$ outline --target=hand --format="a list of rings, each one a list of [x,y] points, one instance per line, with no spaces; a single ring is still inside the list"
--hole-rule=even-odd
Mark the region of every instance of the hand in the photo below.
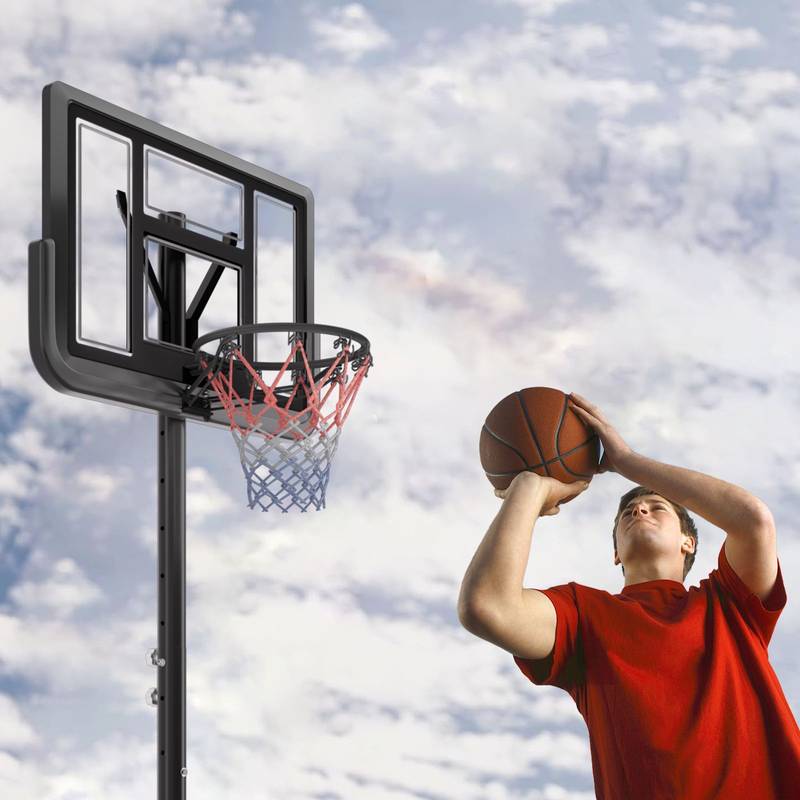
[[[548,516],[557,515],[560,511],[559,504],[568,502],[587,488],[589,481],[577,481],[569,483],[565,483],[551,477],[541,476],[534,472],[525,470],[516,475],[506,489],[494,489],[495,496],[504,499],[513,491],[524,491],[541,492],[545,498],[538,516]]]
[[[571,393],[567,396],[570,400],[570,407],[585,424],[598,434],[603,446],[603,455],[596,471],[598,474],[608,471],[619,473],[621,464],[627,456],[634,452],[626,443],[597,407],[593,405],[576,393]]]

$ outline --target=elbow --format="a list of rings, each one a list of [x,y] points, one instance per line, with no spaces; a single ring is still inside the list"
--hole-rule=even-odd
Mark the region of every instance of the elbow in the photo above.
[[[466,594],[463,591],[459,598],[457,608],[459,621],[464,628],[471,631],[477,627],[481,627],[481,621],[486,619],[490,612],[491,605],[482,597],[477,597]]]
[[[755,510],[755,515],[759,521],[769,524],[774,525],[774,518],[770,509],[764,502],[757,498],[756,498],[758,502],[756,503]]]
[[[469,631],[470,623],[472,617],[472,612],[469,605],[464,603],[460,598],[456,609],[457,610],[458,618],[461,625]]]
[[[750,504],[748,509],[749,513],[746,515],[742,515],[741,527],[745,530],[750,531],[756,528],[760,530],[775,530],[775,521],[770,509],[764,502],[755,497],[755,501]]]

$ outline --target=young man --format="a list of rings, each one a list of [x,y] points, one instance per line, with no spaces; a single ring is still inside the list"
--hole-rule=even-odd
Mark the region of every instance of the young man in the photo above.
[[[741,488],[707,475],[654,461],[632,451],[597,408],[573,393],[571,407],[600,438],[605,451],[596,472],[614,471],[639,485],[622,497],[613,528],[615,564],[622,564],[626,583],[618,595],[571,582],[539,591],[522,587],[535,519],[560,513],[558,503],[576,497],[589,483],[565,483],[527,471],[517,476],[507,490],[494,492],[504,501],[467,570],[459,599],[459,618],[467,630],[509,651],[522,672],[534,683],[558,686],[570,694],[588,727],[596,796],[601,800],[780,800],[800,796],[800,731],[768,659],[767,646],[787,598],[776,552],[776,533],[771,513],[762,501]],[[727,533],[715,569],[696,587],[684,588],[683,581],[694,559],[698,537],[687,508]]]

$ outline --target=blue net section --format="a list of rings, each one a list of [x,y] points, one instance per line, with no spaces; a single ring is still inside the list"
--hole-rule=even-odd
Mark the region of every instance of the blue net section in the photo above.
[[[263,512],[275,507],[286,513],[292,506],[306,512],[310,507],[316,510],[325,509],[325,500],[331,466],[341,431],[337,426],[330,426],[324,431],[319,430],[298,439],[277,437],[265,438],[258,431],[243,435],[238,429],[232,429],[233,436],[239,450],[242,466],[247,482],[248,505],[252,509],[259,507]]]

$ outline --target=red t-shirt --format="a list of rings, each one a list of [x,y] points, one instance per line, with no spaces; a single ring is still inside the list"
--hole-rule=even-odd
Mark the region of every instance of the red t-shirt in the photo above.
[[[572,582],[543,590],[556,607],[557,619],[554,652],[544,660],[529,660],[514,655],[516,664],[533,683],[559,686],[571,695],[588,727],[597,800],[782,800],[800,797],[800,731],[768,659],[767,646],[787,599],[779,563],[776,585],[763,603],[748,589],[728,563],[723,545],[718,556],[718,568],[688,590],[679,581],[659,579],[624,587],[619,595]]]

